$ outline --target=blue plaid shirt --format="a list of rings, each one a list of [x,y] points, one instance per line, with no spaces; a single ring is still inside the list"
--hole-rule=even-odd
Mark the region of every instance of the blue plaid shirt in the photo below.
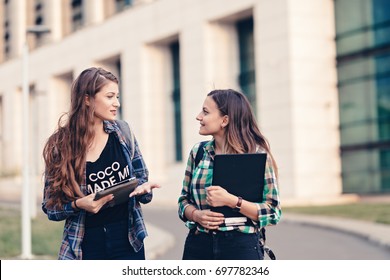
[[[43,203],[42,201],[42,209],[47,215],[49,220],[58,221],[65,220],[63,237],[58,257],[58,259],[75,259],[82,260],[82,255],[81,244],[84,237],[86,210],[76,211],[71,207],[71,202],[64,205],[62,209],[50,209],[46,207],[47,200],[46,189],[50,187],[45,180]],[[146,228],[143,219],[140,203],[149,203],[152,199],[152,193],[129,198],[128,208],[129,212],[129,225],[128,234],[129,242],[137,253],[143,246],[143,241],[147,234]],[[135,152],[132,161],[130,158],[131,153],[124,136],[115,122],[104,121],[104,130],[108,133],[115,133],[123,149],[124,154],[130,168],[130,175],[135,176],[138,180],[139,185],[148,181],[148,171],[143,159],[136,140],[135,141]],[[83,193],[87,195],[86,180],[86,174],[84,174],[84,178],[80,188]]]

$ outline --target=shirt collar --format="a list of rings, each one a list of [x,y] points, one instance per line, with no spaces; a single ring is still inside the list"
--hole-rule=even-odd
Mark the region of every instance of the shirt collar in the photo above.
[[[117,130],[117,123],[116,125],[115,121],[103,121],[103,127],[105,132],[107,133],[111,133]]]
[[[204,148],[207,153],[213,158],[214,158],[215,152],[215,139],[213,139],[211,140],[205,144]]]

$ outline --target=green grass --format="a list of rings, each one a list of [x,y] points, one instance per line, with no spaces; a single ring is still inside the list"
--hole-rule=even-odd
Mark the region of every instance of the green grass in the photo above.
[[[288,213],[296,213],[313,215],[317,215],[334,216],[354,219],[368,221],[378,223],[386,224],[390,224],[390,203],[355,203],[351,204],[342,205],[322,206],[295,207],[287,207],[283,208],[283,212]]]
[[[32,236],[32,253],[37,258],[52,259],[56,259],[59,249],[61,241],[64,222],[57,222],[49,221],[44,214],[38,214],[37,218],[33,219],[31,224]],[[20,212],[12,209],[0,209],[0,259],[9,259],[18,258],[21,254],[21,221]]]

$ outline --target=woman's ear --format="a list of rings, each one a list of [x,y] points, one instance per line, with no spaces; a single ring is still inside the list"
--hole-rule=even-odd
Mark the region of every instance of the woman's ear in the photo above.
[[[221,127],[224,128],[229,124],[229,119],[228,115],[224,115],[226,116],[223,116],[223,121],[222,119]]]
[[[90,106],[90,99],[89,95],[85,94],[85,102],[86,106]]]

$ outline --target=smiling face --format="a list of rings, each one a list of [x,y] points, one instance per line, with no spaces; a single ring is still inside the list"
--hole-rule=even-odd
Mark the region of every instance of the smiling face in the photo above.
[[[207,96],[204,102],[202,110],[196,118],[200,123],[199,134],[204,135],[211,135],[215,138],[217,136],[222,136],[225,132],[225,128],[228,123],[228,118],[226,115],[221,117],[221,113],[218,108],[216,103],[211,96]]]
[[[120,107],[119,98],[119,91],[118,84],[114,82],[110,81],[104,86],[103,86],[99,92],[97,92],[94,98],[94,114],[96,118],[102,121],[105,120],[111,121],[115,120],[118,113],[118,108]]]

